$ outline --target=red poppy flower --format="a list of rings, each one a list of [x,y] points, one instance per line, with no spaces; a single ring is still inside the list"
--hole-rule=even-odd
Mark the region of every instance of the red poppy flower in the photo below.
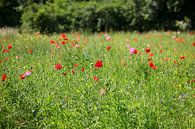
[[[177,64],[177,62],[178,61],[174,60],[174,64]]]
[[[61,41],[61,44],[64,45],[67,43],[65,41]]]
[[[21,80],[25,79],[25,74],[21,74],[20,77],[20,79],[23,79]]]
[[[7,75],[6,74],[2,74],[2,81],[5,81],[7,77]]]
[[[107,51],[110,51],[111,47],[112,46],[107,46],[106,50],[107,48]]]
[[[10,44],[7,46],[9,50],[10,49],[12,48],[12,44]]]
[[[74,64],[75,68],[76,67],[80,66],[78,64]]]
[[[66,37],[66,34],[62,33],[61,33],[61,37],[64,38]]]
[[[3,49],[5,50],[1,51],[4,53],[8,53],[10,50]]]
[[[62,33],[61,36],[64,40],[68,40],[68,37],[67,39],[66,34]]]
[[[55,67],[56,70],[59,70],[63,68],[61,64],[56,64]]]
[[[96,81],[98,81],[99,80],[97,76],[95,76],[92,78]]]
[[[193,41],[192,46],[195,46],[195,42],[194,43]]]
[[[99,68],[103,67],[103,64],[101,60],[97,60],[95,66],[95,68]]]
[[[81,71],[84,72],[85,70],[85,68],[81,68]]]
[[[66,38],[65,36],[64,40],[68,40],[67,36]]]
[[[150,52],[150,48],[146,48],[145,50],[147,54],[148,53]]]
[[[56,49],[57,47],[59,50],[60,46],[61,45],[56,45]]]
[[[56,42],[54,40],[50,40],[50,44],[56,44]]]
[[[135,54],[137,54],[138,52],[135,48],[133,52]]]
[[[180,56],[181,61],[182,60],[185,59],[185,56]]]
[[[160,52],[161,53],[164,51],[161,49]]]
[[[150,56],[154,56],[154,54],[152,53],[150,53]]]
[[[150,62],[149,65],[151,68],[155,70],[156,68],[156,67],[153,62]]]
[[[149,65],[150,67],[154,67],[155,66],[153,62],[150,62]]]

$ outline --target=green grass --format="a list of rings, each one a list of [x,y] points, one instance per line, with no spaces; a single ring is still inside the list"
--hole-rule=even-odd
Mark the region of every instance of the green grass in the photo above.
[[[192,44],[195,40],[195,35],[186,33],[177,34],[174,32],[153,32],[141,34],[133,33],[122,33],[110,33],[111,40],[106,40],[105,34],[79,34],[77,33],[67,34],[68,39],[67,44],[61,45],[59,41],[59,35],[45,36],[47,35],[25,34],[20,34],[16,33],[0,35],[0,40],[1,50],[6,49],[8,44],[12,44],[12,49],[7,53],[0,52],[0,74],[7,74],[6,80],[0,82],[0,128],[97,128],[149,128],[147,129],[158,128],[165,129],[170,128],[177,129],[175,128],[187,129],[195,128],[195,82],[195,48]],[[151,53],[155,54],[151,58],[156,67],[156,70],[150,68],[148,58]],[[28,70],[32,70],[32,74],[24,79],[20,79],[20,75]],[[93,66],[99,58],[103,63],[103,67],[97,69]],[[139,51],[138,54],[130,54],[127,44]],[[50,40],[54,40],[60,44],[59,50],[55,45],[50,44]],[[55,70],[55,64],[59,63],[64,67],[60,70]],[[73,47],[72,42],[78,43],[80,47]],[[145,53],[145,48],[151,48],[150,53]],[[111,46],[111,50],[107,51],[106,46]],[[178,42],[178,38],[182,38],[185,41]],[[98,77],[98,81],[93,80],[94,76]],[[186,56],[182,61],[181,56]],[[61,75],[64,73],[68,74],[65,76]],[[177,35],[177,39],[172,38]],[[27,52],[32,49],[32,53]],[[73,64],[78,64],[77,68]],[[84,68],[84,73],[80,70]],[[71,73],[74,68],[74,74]],[[163,52],[159,52],[162,48]],[[19,59],[15,58],[19,55]]]

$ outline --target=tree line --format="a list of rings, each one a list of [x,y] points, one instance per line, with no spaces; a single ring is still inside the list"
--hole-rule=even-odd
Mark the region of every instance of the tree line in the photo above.
[[[191,0],[0,0],[0,27],[7,26],[18,27],[22,30],[27,31],[39,31],[45,33],[61,32],[80,31],[87,31],[91,32],[102,31],[127,31],[136,30],[142,32],[142,31],[157,30],[193,30],[195,27],[195,23],[192,21],[195,21],[195,1]]]

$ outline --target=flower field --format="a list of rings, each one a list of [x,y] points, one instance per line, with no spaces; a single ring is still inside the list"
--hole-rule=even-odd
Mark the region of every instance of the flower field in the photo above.
[[[48,35],[44,35],[39,33],[31,34],[24,34],[14,33],[6,34],[0,33],[0,44],[1,48],[0,57],[0,128],[83,128],[87,129],[98,128],[161,128],[161,129],[172,128],[190,129],[195,128],[195,44],[195,33],[191,32],[187,33],[165,32],[132,33],[128,32],[116,33],[97,33],[93,34],[81,33],[67,33]]]

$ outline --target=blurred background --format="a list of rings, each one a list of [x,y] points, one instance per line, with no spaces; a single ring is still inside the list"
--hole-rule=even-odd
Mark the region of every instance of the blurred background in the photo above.
[[[161,31],[174,30],[186,31],[195,29],[195,0],[0,0],[0,27],[10,27],[19,28],[20,31],[25,32],[39,32],[46,33],[61,32],[84,31],[90,32],[111,31],[137,31],[141,32],[146,31],[157,30]]]

